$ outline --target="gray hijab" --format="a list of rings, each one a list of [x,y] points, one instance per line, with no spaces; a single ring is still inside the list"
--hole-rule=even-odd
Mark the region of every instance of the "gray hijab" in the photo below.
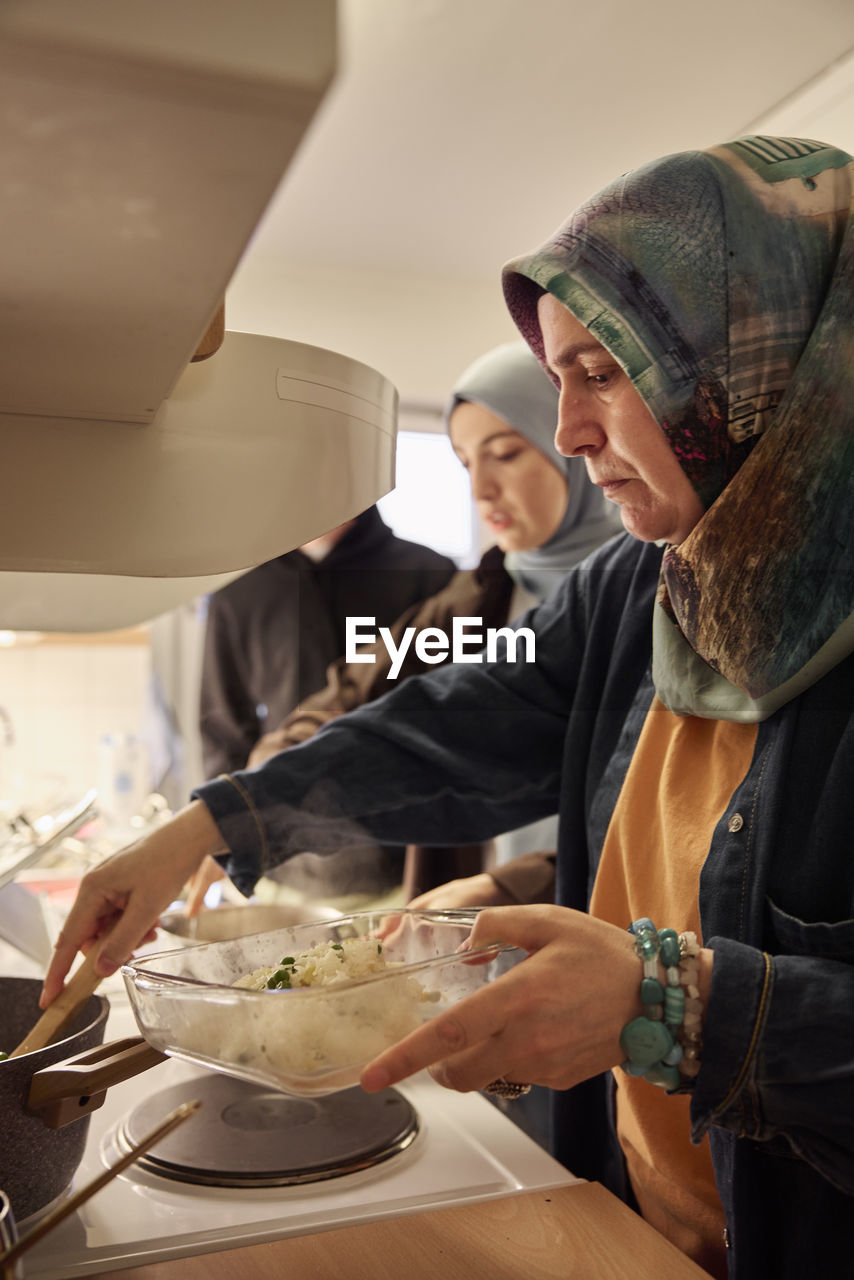
[[[505,567],[513,579],[538,598],[544,600],[566,571],[623,528],[619,512],[588,479],[583,457],[565,458],[553,446],[558,412],[558,392],[527,344],[520,341],[503,344],[475,360],[458,379],[445,413],[446,426],[455,407],[461,402],[475,402],[495,414],[532,443],[567,478],[569,495],[564,517],[551,539],[540,548],[506,554]]]

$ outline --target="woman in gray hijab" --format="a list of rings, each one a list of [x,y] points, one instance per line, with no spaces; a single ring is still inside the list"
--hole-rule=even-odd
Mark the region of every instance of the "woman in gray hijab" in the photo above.
[[[520,539],[509,538],[488,519],[488,504],[480,499],[473,479],[473,492],[485,524],[495,531],[496,543],[505,551],[504,567],[516,583],[538,602],[546,597],[565,572],[622,528],[614,507],[588,479],[583,458],[560,456],[554,445],[558,398],[556,389],[524,342],[511,342],[499,346],[474,361],[457,380],[446,413],[446,425],[459,457],[460,414],[455,411],[463,404],[479,405],[520,435],[565,477],[567,488],[564,509],[558,525],[543,543],[523,546]],[[549,487],[548,479],[542,474],[543,489]]]

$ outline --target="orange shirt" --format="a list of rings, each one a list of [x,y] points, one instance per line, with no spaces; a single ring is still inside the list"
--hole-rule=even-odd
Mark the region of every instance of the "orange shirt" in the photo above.
[[[648,915],[659,928],[700,931],[698,893],[699,877],[716,825],[750,766],[758,727],[670,714],[656,698],[650,708],[607,832],[590,906],[591,914],[625,928],[636,918]],[[688,1095],[668,1095],[664,1090],[617,1070],[617,1129],[635,1195],[644,1218],[687,1255],[714,1275],[726,1275],[723,1240],[724,1217],[715,1182],[707,1136],[698,1147],[690,1142]]]

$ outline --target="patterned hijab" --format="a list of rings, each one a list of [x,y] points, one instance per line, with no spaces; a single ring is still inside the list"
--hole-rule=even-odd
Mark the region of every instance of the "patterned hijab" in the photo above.
[[[748,137],[707,151],[675,154],[628,174],[581,207],[539,251],[509,263],[504,271],[505,298],[518,327],[538,357],[544,359],[536,302],[547,290],[569,309],[620,363],[661,427],[707,511],[687,539],[665,553],[654,627],[654,676],[659,696],[672,711],[736,720],[759,721],[816,681],[854,649],[854,523],[854,231],[851,156],[825,144],[799,139]]]
[[[554,443],[559,395],[525,342],[517,341],[501,345],[475,360],[458,379],[446,410],[446,426],[456,405],[463,401],[476,403],[498,416],[533,445],[565,476],[568,483],[568,503],[560,524],[550,540],[539,548],[507,553],[504,564],[511,576],[537,598],[544,599],[567,571],[622,528],[619,514],[587,476],[583,458],[565,458],[557,452]]]

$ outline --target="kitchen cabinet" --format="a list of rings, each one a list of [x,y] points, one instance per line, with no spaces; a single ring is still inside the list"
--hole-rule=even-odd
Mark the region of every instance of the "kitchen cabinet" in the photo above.
[[[338,1280],[374,1280],[383,1275],[402,1275],[414,1280],[512,1280],[626,1280],[630,1277],[658,1276],[673,1280],[709,1280],[707,1276],[599,1184],[582,1183],[572,1186],[390,1219],[226,1251],[103,1274],[100,1280],[281,1280],[312,1280],[333,1276]]]

